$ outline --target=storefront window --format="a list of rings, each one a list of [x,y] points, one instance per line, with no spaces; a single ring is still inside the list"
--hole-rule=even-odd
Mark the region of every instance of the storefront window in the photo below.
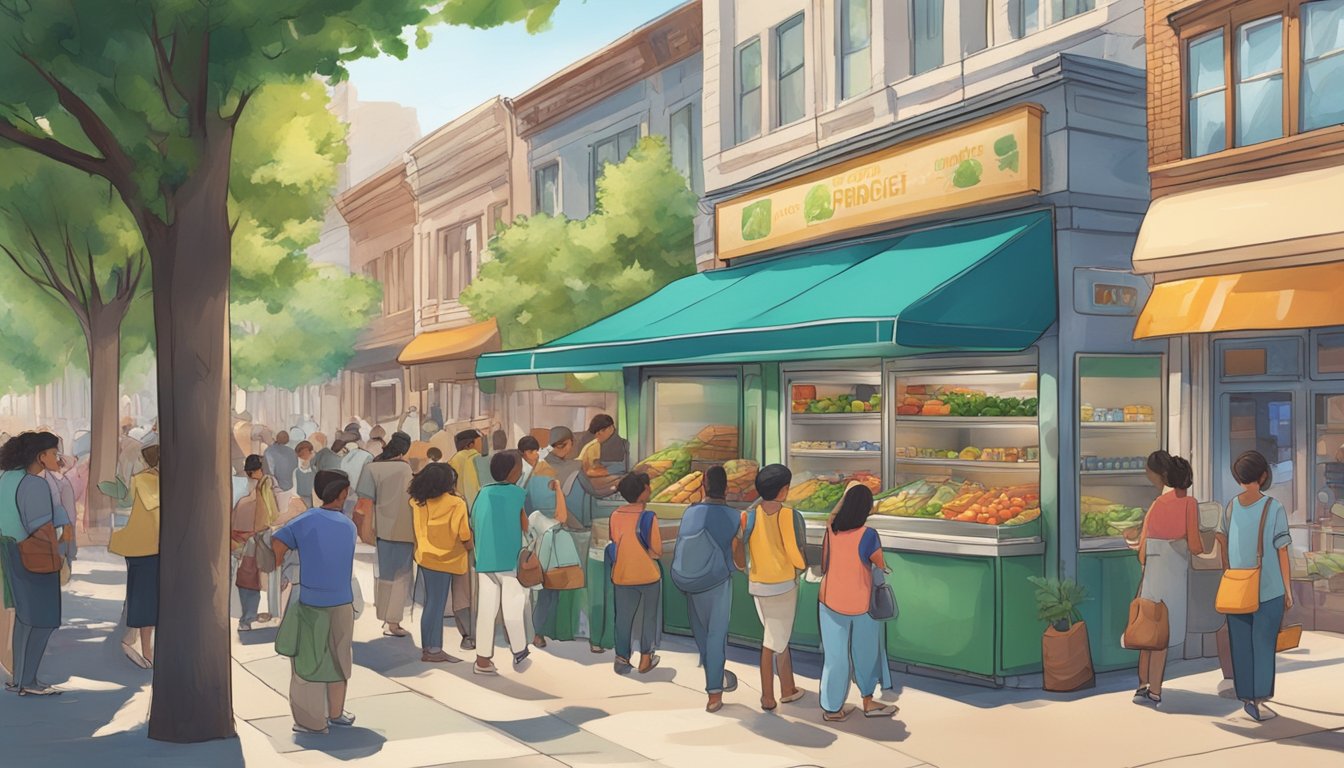
[[[1163,419],[1162,358],[1158,356],[1119,356],[1085,355],[1078,358],[1079,430],[1079,531],[1085,547],[1122,546],[1121,537],[1136,541],[1145,514],[1160,492],[1145,476],[1147,455],[1163,447]]]
[[[1226,148],[1226,103],[1227,93],[1224,66],[1224,33],[1220,30],[1192,41],[1187,52],[1188,92],[1189,153],[1192,158],[1220,151]]]
[[[1302,45],[1303,69],[1301,81],[1302,130],[1310,130],[1344,123],[1344,0],[1320,0],[1302,5]]]
[[[1337,630],[1344,626],[1344,394],[1328,394],[1315,397],[1315,457],[1313,475],[1315,502],[1312,518],[1305,532],[1305,541],[1299,542],[1300,536],[1295,536],[1295,544],[1301,544],[1305,552],[1305,562],[1294,562],[1304,572],[1295,574],[1314,582],[1313,589],[1320,594],[1311,607],[1317,614],[1313,617],[1315,628]]]
[[[1316,371],[1319,376],[1334,377],[1344,375],[1344,333],[1323,333],[1316,336],[1315,340],[1316,358]]]
[[[1275,339],[1234,340],[1218,341],[1215,345],[1216,355],[1220,363],[1220,372],[1223,380],[1230,381],[1254,377],[1270,377],[1284,379],[1293,379],[1302,376],[1302,357],[1300,341],[1296,338],[1279,338]]]
[[[840,55],[839,67],[840,79],[840,99],[847,100],[870,90],[872,77],[871,64],[871,13],[870,0],[843,0],[839,3]]]
[[[729,473],[730,494],[737,500],[746,500],[749,487],[753,493],[757,464],[753,461],[741,461],[741,441],[742,386],[738,375],[652,376],[645,380],[644,393],[648,428],[645,440],[646,457],[634,470],[648,473],[653,481],[653,501],[688,505],[705,499],[703,472],[715,464],[722,464]]]
[[[1237,32],[1237,146],[1246,146],[1282,137],[1284,133],[1283,118],[1283,20],[1280,15],[1242,25]]]
[[[1040,510],[1040,466],[1037,374],[1029,369],[984,372],[940,371],[896,375],[889,442],[894,476],[887,479],[888,489],[878,496],[875,523],[878,527],[919,528],[974,536],[1009,537],[1015,533],[1038,535]]]
[[[796,474],[789,501],[800,511],[824,516],[833,509],[848,482],[854,480],[865,483],[877,494],[881,492],[882,428],[882,401],[880,393],[880,373],[874,370],[870,372],[821,372],[799,371],[786,375],[786,389],[791,399],[789,416],[786,421],[786,463]]]
[[[1246,451],[1258,451],[1269,461],[1274,483],[1266,493],[1279,500],[1288,512],[1290,523],[1299,524],[1306,521],[1306,511],[1298,501],[1297,486],[1297,448],[1294,429],[1295,407],[1292,393],[1279,391],[1256,391],[1224,394],[1224,406],[1228,451],[1228,466],[1213,466],[1220,500],[1230,499],[1242,490],[1232,477],[1229,469],[1230,461]]]

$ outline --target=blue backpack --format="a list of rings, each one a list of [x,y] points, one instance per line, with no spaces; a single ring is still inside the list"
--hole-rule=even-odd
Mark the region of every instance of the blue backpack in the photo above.
[[[656,524],[656,514],[650,510],[645,510],[641,514],[637,524],[636,532],[638,541],[645,550],[649,548],[653,524]],[[609,542],[604,550],[604,558],[606,566],[610,568],[615,565],[617,554],[617,546],[615,540]]]
[[[721,547],[713,539],[707,526],[703,526],[688,537],[678,537],[670,570],[671,579],[677,588],[686,594],[698,594],[719,586],[731,578],[731,569]]]

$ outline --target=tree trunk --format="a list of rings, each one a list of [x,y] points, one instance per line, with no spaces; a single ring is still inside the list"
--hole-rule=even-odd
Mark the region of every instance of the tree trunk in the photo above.
[[[235,736],[231,699],[229,520],[231,496],[229,437],[229,286],[231,243],[227,196],[232,128],[222,122],[212,122],[199,167],[170,201],[171,223],[146,238],[152,264],[161,457],[160,597],[149,736],[155,740],[188,743]]]
[[[90,424],[91,453],[86,494],[86,525],[91,532],[96,530],[99,541],[111,529],[113,502],[98,489],[98,482],[114,480],[119,449],[120,317],[92,317],[86,332],[91,383]]]

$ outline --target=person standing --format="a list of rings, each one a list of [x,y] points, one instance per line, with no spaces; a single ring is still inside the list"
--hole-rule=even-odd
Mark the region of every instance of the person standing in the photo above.
[[[618,491],[627,503],[612,513],[610,520],[611,541],[615,546],[615,560],[610,571],[614,588],[616,673],[625,674],[631,670],[632,638],[636,613],[642,615],[640,638],[641,661],[638,670],[643,675],[657,666],[660,660],[655,652],[661,621],[661,573],[657,560],[661,557],[662,543],[656,517],[645,507],[651,495],[650,478],[646,473],[632,473],[624,476],[618,484]]]
[[[407,637],[410,633],[401,626],[412,590],[414,553],[416,539],[409,490],[413,475],[409,464],[404,458],[411,441],[406,433],[396,432],[392,437],[386,449],[363,470],[357,488],[359,496],[358,509],[365,517],[372,515],[377,555],[375,603],[379,619],[384,622],[383,635],[391,637]]]
[[[13,649],[12,681],[5,687],[22,695],[58,695],[61,691],[38,680],[37,674],[51,636],[61,623],[60,572],[40,573],[30,571],[22,561],[18,543],[54,525],[54,506],[49,486],[41,477],[42,472],[57,470],[59,438],[48,432],[27,432],[11,438],[0,449],[0,559],[4,572],[4,579],[16,611],[12,637]]]
[[[538,554],[544,569],[548,563],[559,563],[556,555],[562,552],[575,555],[578,564],[583,565],[577,556],[577,548],[571,538],[562,550],[557,544],[557,536],[571,537],[565,526],[569,519],[567,503],[559,482],[552,474],[539,473],[533,475],[529,486],[520,478],[517,484],[525,490],[525,508],[533,510],[528,519],[528,543]],[[559,603],[560,591],[542,586],[533,591],[535,600],[532,612],[534,633],[532,645],[540,649],[546,647],[545,629],[556,615]],[[526,452],[520,451],[524,471],[528,470]],[[519,446],[531,437],[524,437]],[[531,451],[535,457],[535,448]]]
[[[481,477],[478,471],[478,460],[481,456],[483,437],[479,430],[469,429],[456,434],[453,439],[455,454],[447,461],[457,474],[457,491],[467,503],[469,515],[481,487]],[[475,552],[469,555],[469,570],[466,578],[454,580],[451,593],[451,609],[461,640],[460,647],[464,650],[474,650],[476,646],[474,609],[476,586],[479,580],[474,566]]]
[[[774,671],[777,663],[782,704],[801,700],[805,692],[796,687],[789,647],[797,606],[797,575],[806,568],[806,562],[797,542],[794,511],[784,506],[792,480],[791,471],[783,465],[773,464],[760,468],[754,484],[761,500],[755,512],[744,512],[741,516],[739,545],[745,549],[749,588],[764,630],[760,662],[762,709],[772,711],[777,707],[773,683]]]
[[[127,566],[126,626],[139,635],[140,651],[124,639],[122,643],[123,653],[135,664],[144,669],[152,668],[154,655],[153,634],[158,619],[160,494],[159,472],[160,448],[158,444],[145,447],[142,452],[147,469],[132,478],[132,506],[128,525],[111,533],[108,550],[125,558]]]
[[[261,455],[253,454],[246,457],[244,467],[249,490],[235,507],[231,527],[237,570],[235,582],[239,595],[241,614],[238,628],[240,632],[252,631],[254,622],[270,620],[271,613],[260,614],[261,574],[257,565],[256,534],[267,531],[278,517],[279,513],[273,490],[273,480],[264,473],[264,464]],[[278,614],[278,584],[268,609]]]
[[[515,451],[506,451],[494,455],[491,460],[491,476],[494,482],[482,488],[470,510],[471,526],[475,542],[477,580],[475,638],[477,645],[477,656],[472,673],[497,676],[498,672],[493,662],[496,622],[502,615],[515,666],[521,664],[529,655],[524,620],[528,591],[517,579],[517,564],[527,526],[524,491],[516,485],[521,472],[521,460]]]
[[[1138,557],[1143,570],[1139,596],[1166,605],[1169,630],[1169,647],[1182,647],[1186,634],[1187,598],[1189,583],[1190,558],[1203,552],[1199,529],[1198,503],[1188,492],[1193,483],[1193,473],[1189,462],[1179,457],[1167,456],[1165,460],[1149,461],[1148,475],[1152,483],[1173,489],[1156,499],[1144,519],[1138,545]],[[1139,688],[1135,692],[1135,702],[1160,704],[1168,649],[1159,650],[1140,650],[1138,665]],[[1165,467],[1165,475],[1156,479],[1153,464]]]
[[[457,434],[454,439],[456,451],[448,461],[458,475],[460,492],[470,508],[481,488],[481,477],[478,471],[477,459],[482,456],[483,436],[478,430],[468,429]]]
[[[822,638],[823,664],[820,695],[823,719],[829,722],[843,721],[850,713],[844,706],[852,674],[862,696],[864,717],[874,718],[894,715],[898,708],[874,701],[873,697],[881,680],[885,659],[882,651],[883,625],[868,614],[873,584],[872,568],[885,568],[880,540],[876,530],[865,525],[874,503],[871,490],[862,484],[851,484],[829,522],[824,540],[823,575],[819,596],[819,620]]]
[[[297,464],[294,474],[294,490],[297,497],[306,509],[314,507],[314,482],[316,470],[313,464],[314,454],[314,446],[309,441],[301,441],[295,448]]]
[[[358,438],[358,431],[346,433],[345,453],[342,457],[340,468],[349,478],[354,490],[347,499],[345,513],[353,518],[353,513],[358,500],[356,495],[361,485],[364,470],[373,460],[373,455],[359,445]]]
[[[725,669],[732,599],[733,543],[738,531],[739,513],[726,504],[727,473],[720,464],[706,470],[705,481],[707,500],[689,507],[684,514],[678,532],[677,548],[672,569],[672,578],[686,596],[692,632],[706,677],[707,712],[718,712],[723,707],[723,694],[737,689],[737,675]]]
[[[453,580],[466,577],[468,569],[468,553],[472,545],[472,536],[466,503],[456,492],[457,473],[447,464],[436,463],[427,466],[410,481],[409,493],[413,508],[415,535],[415,559],[424,582],[426,595],[421,622],[422,661],[432,663],[459,662],[443,650],[443,632],[445,616]]]
[[[1272,471],[1265,457],[1257,451],[1246,451],[1231,464],[1232,476],[1244,490],[1229,503],[1223,519],[1222,531],[1226,538],[1229,567],[1235,569],[1259,568],[1259,605],[1253,613],[1227,615],[1236,694],[1248,715],[1258,722],[1278,716],[1265,704],[1274,696],[1276,642],[1285,611],[1292,608],[1288,547],[1291,542],[1285,508],[1279,501],[1262,493],[1272,485]]]
[[[275,480],[279,505],[282,509],[288,506],[288,496],[293,492],[295,484],[295,473],[300,465],[296,450],[289,446],[290,436],[288,431],[282,430],[275,435],[273,444],[267,448],[263,455],[269,473]]]
[[[341,472],[319,472],[313,481],[322,507],[305,511],[275,532],[271,545],[277,563],[285,561],[288,550],[296,550],[302,559],[301,586],[297,602],[288,612],[277,634],[276,651],[291,658],[290,705],[296,734],[326,734],[330,726],[352,727],[356,717],[343,709],[352,668],[352,645],[354,620],[353,565],[357,534],[353,523],[342,511],[350,491],[349,479]]]

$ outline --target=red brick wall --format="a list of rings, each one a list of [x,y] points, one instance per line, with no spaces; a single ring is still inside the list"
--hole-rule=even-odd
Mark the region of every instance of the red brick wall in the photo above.
[[[1181,160],[1183,155],[1181,58],[1182,54],[1177,33],[1167,21],[1171,14],[1185,7],[1196,4],[1200,0],[1146,0],[1145,5],[1146,24],[1149,134],[1149,154],[1150,166],[1157,166]]]

